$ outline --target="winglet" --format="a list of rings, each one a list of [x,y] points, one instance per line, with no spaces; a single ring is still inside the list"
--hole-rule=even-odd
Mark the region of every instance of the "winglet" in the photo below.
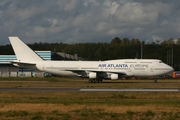
[[[31,49],[23,42],[17,37],[9,37],[10,42],[16,55],[18,61],[42,61],[44,60],[40,57]]]

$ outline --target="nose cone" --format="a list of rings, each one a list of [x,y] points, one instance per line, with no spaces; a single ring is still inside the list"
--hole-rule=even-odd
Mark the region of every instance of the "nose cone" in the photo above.
[[[174,68],[166,64],[164,67],[165,67],[164,74],[169,74],[173,72],[174,70]]]
[[[173,72],[174,70],[174,68],[170,66],[169,65],[170,69],[170,72]]]

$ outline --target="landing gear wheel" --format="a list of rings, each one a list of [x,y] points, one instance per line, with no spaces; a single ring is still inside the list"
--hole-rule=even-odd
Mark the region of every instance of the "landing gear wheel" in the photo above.
[[[96,83],[97,82],[96,79],[89,79],[88,82],[91,83]]]
[[[102,78],[97,78],[97,80],[96,78],[97,82],[101,83],[102,82],[103,82]]]
[[[98,81],[102,83],[104,81],[102,79],[98,79],[100,80]]]
[[[96,81],[93,79],[89,79],[88,82],[90,83],[94,83]]]
[[[155,78],[154,83],[157,83],[159,81],[156,79]]]
[[[104,81],[101,79],[89,79],[88,82],[91,83],[100,83]]]

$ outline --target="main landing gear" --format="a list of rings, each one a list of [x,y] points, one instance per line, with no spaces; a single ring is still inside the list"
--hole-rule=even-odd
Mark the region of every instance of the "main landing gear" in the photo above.
[[[155,78],[154,83],[157,83],[159,81],[156,79]]]
[[[99,78],[95,79],[89,79],[88,82],[91,83],[99,83],[103,82],[103,80]]]

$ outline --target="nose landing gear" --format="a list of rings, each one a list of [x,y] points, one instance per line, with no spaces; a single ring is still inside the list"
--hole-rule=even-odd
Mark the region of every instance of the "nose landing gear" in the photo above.
[[[154,83],[158,83],[158,80],[156,79],[155,78]]]

